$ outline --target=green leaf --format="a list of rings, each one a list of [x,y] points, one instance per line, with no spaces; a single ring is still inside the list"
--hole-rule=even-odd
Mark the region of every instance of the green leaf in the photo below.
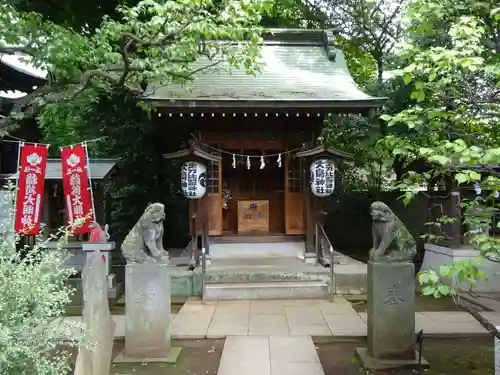
[[[481,174],[475,171],[470,171],[468,172],[469,176],[469,179],[472,181],[480,181],[482,176],[481,175]]]
[[[439,282],[439,277],[437,273],[433,270],[432,269],[429,271],[430,281],[433,283],[435,283]]]
[[[406,85],[407,85],[411,82],[413,77],[411,73],[407,72],[406,71],[403,75],[403,80]]]
[[[442,296],[447,296],[451,294],[451,290],[449,286],[445,284],[439,284],[437,288],[439,292]]]
[[[433,295],[436,289],[436,287],[432,285],[426,285],[428,286],[424,286],[421,290],[421,294],[425,296]]]
[[[428,272],[420,272],[418,276],[418,280],[420,284],[425,284],[430,282],[430,274],[429,276]]]
[[[452,267],[448,265],[441,265],[440,268],[439,272],[442,277],[449,277],[452,271]]]
[[[445,165],[449,163],[450,161],[451,160],[447,157],[443,155],[431,155],[433,156],[429,157],[429,161],[434,162],[436,162],[442,165]]]
[[[457,173],[455,176],[455,178],[456,180],[459,185],[465,183],[466,181],[467,183],[469,179],[467,174],[463,173]]]
[[[487,276],[483,271],[479,271],[477,274],[477,278],[483,280],[487,280]]]
[[[382,114],[379,118],[384,121],[389,122],[393,117],[391,115],[385,114],[383,116]]]
[[[434,153],[434,150],[431,148],[426,147],[423,147],[419,148],[419,154],[423,156],[425,156],[430,155]]]

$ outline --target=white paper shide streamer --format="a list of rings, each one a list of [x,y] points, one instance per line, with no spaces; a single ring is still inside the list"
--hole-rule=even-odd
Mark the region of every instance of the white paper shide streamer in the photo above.
[[[265,157],[261,156],[260,161],[260,168],[261,170],[265,168],[265,165],[264,158]]]
[[[282,167],[282,158],[280,153],[278,156],[277,162],[278,164],[279,169],[280,168]]]
[[[246,165],[248,170],[249,170],[251,169],[251,165],[250,158],[248,155],[247,158]]]
[[[232,156],[232,167],[233,169],[236,168],[236,158],[234,153]]]

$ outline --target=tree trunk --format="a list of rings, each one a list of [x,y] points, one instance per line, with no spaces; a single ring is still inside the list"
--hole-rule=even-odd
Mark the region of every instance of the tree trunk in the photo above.
[[[377,81],[379,85],[382,85],[383,81],[383,64],[382,59],[381,57],[377,59]]]

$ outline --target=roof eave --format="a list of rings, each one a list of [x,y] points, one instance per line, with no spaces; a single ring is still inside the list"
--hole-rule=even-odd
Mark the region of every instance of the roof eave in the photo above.
[[[193,111],[209,108],[230,108],[251,109],[290,108],[313,109],[328,109],[332,108],[339,109],[346,109],[367,110],[381,107],[388,98],[382,97],[373,97],[375,98],[350,100],[348,99],[341,100],[337,99],[323,99],[319,100],[313,99],[293,99],[289,100],[285,99],[272,99],[266,100],[244,99],[167,99],[143,98],[142,101],[151,106],[159,108],[185,108]]]
[[[350,153],[332,147],[328,147],[324,145],[321,145],[311,149],[305,149],[307,150],[296,152],[295,156],[302,158],[306,158],[315,157],[327,154],[328,155],[332,155],[344,159],[350,160],[354,159],[354,155]]]
[[[196,146],[190,146],[192,147],[170,153],[163,154],[164,159],[179,159],[188,157],[192,155],[205,160],[210,161],[217,163],[223,159],[217,155],[213,155],[209,153],[204,151]]]

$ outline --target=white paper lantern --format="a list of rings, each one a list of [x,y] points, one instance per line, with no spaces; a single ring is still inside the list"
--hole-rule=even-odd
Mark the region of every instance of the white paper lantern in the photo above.
[[[335,184],[335,165],[333,161],[329,159],[318,159],[313,162],[310,167],[310,184],[311,190],[314,195],[318,197],[325,197],[329,196],[334,192]]]
[[[200,163],[196,162],[187,162],[182,165],[181,171],[181,186],[182,192],[185,197],[189,199],[197,199],[201,198],[205,195],[206,191],[206,166]]]

